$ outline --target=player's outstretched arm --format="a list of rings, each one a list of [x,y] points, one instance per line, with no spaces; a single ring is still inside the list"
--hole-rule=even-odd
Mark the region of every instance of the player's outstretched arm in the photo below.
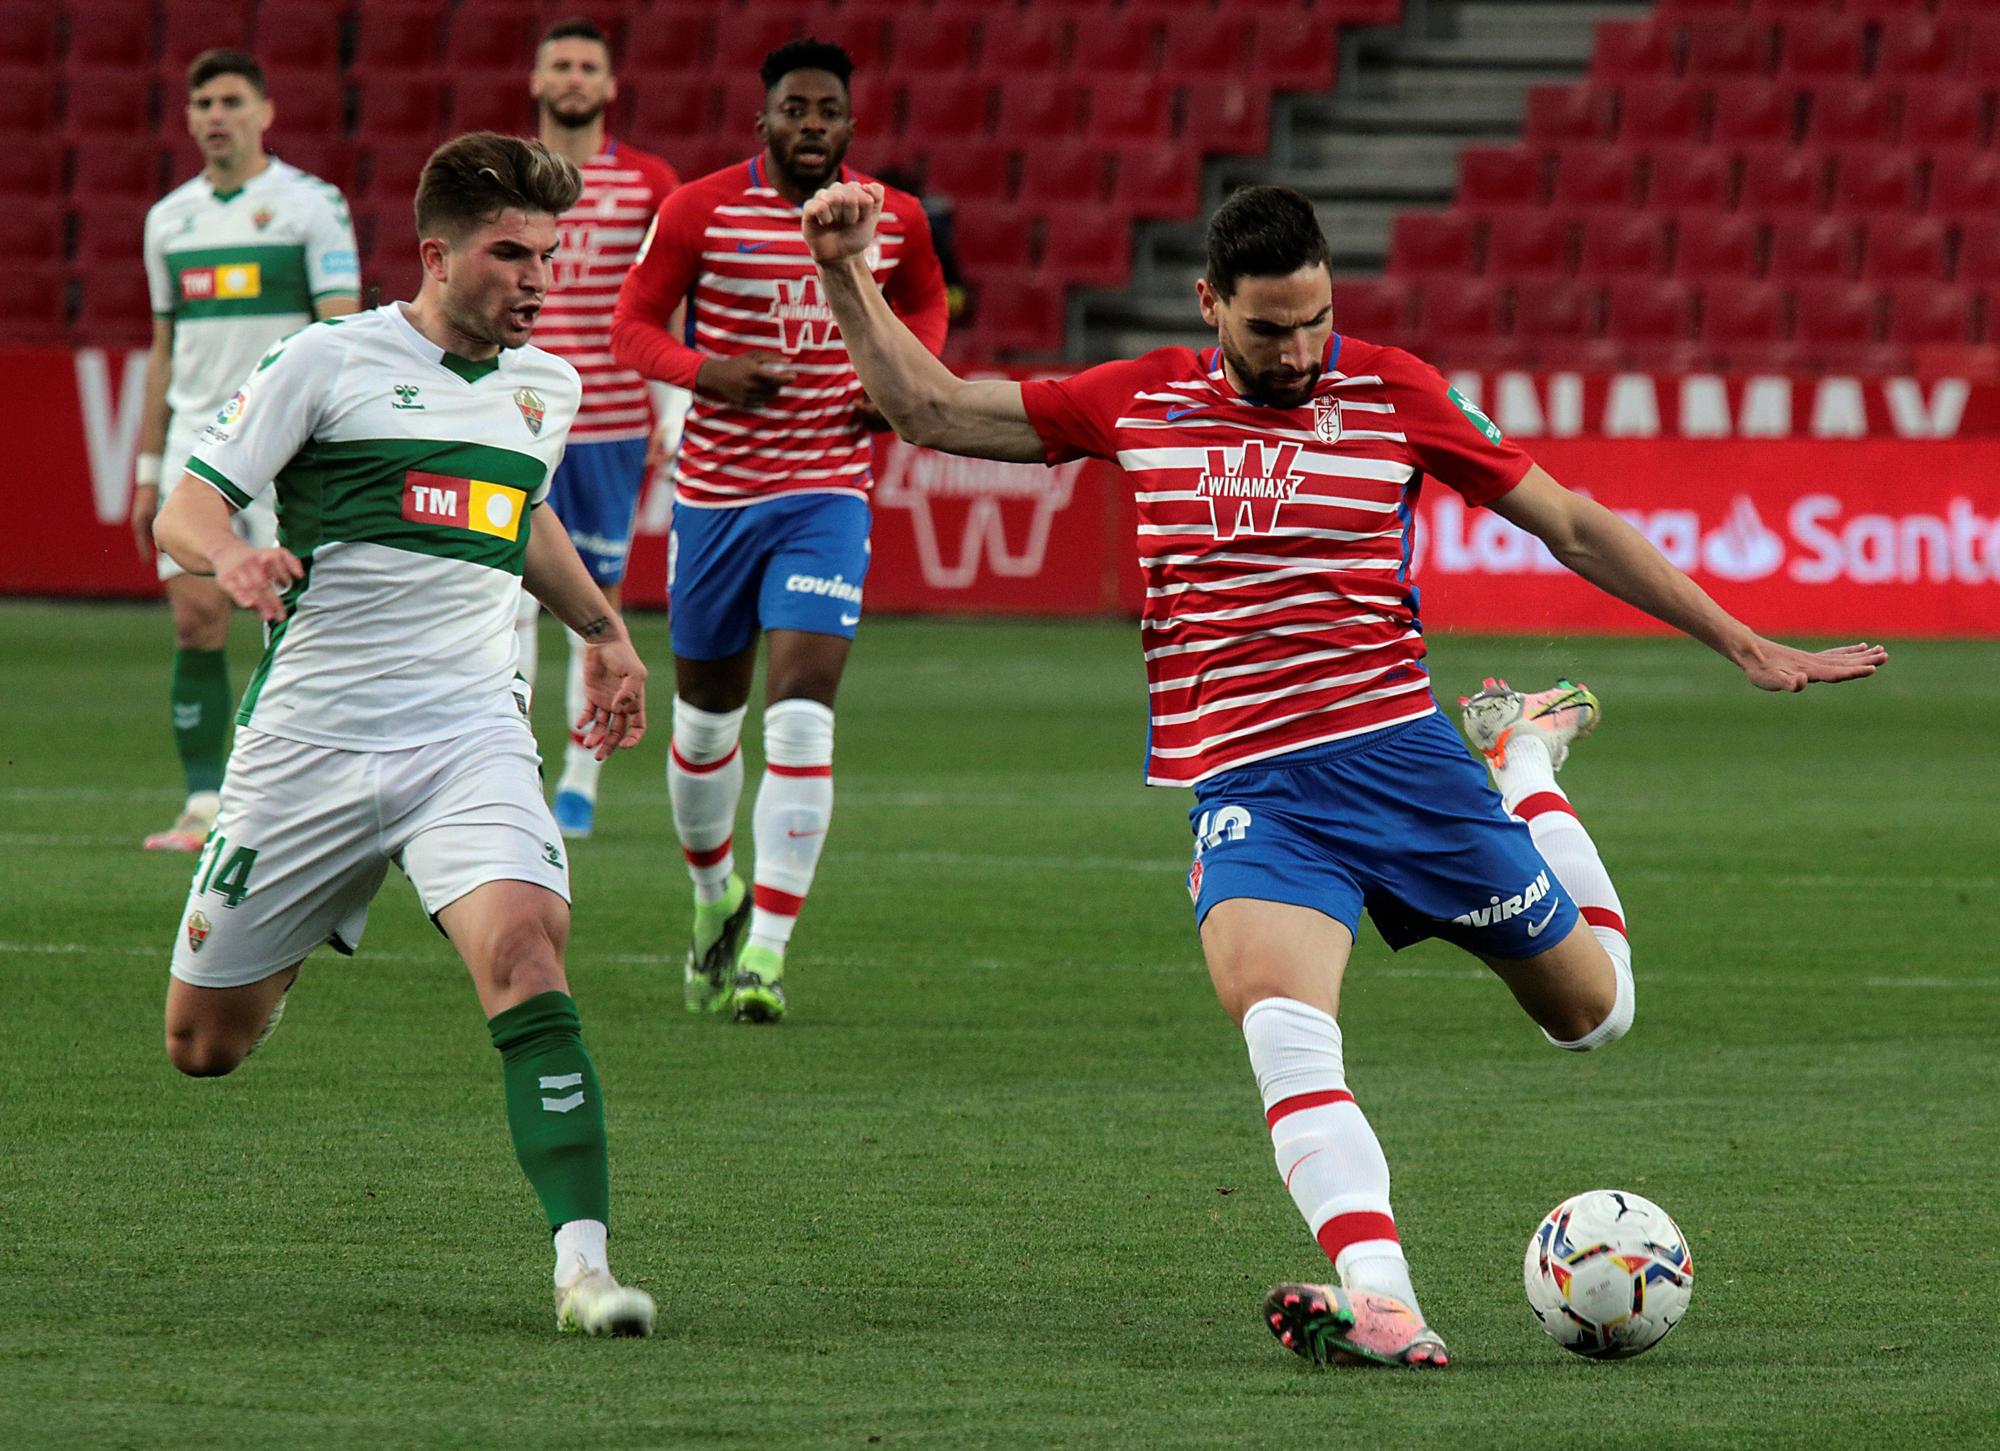
[[[254,611],[268,624],[286,617],[280,592],[305,575],[300,560],[284,547],[253,548],[232,531],[232,506],[199,475],[184,474],[153,522],[154,541],[190,574],[210,574],[237,605]]]
[[[1847,681],[1873,674],[1888,656],[1883,647],[1861,643],[1819,652],[1802,651],[1761,637],[1723,610],[1693,581],[1667,561],[1639,531],[1601,504],[1565,489],[1537,465],[1513,489],[1490,503],[1496,513],[1543,540],[1561,563],[1596,586],[1699,640],[1735,663],[1760,690],[1799,692],[1812,683]]]
[[[585,712],[572,726],[600,762],[617,750],[637,746],[646,729],[644,685],[648,672],[633,646],[623,622],[590,575],[554,510],[543,502],[532,513],[523,573],[523,586],[587,644],[584,664]]]
[[[803,233],[818,268],[824,298],[833,312],[860,381],[874,404],[905,441],[955,454],[1023,462],[1045,462],[1048,451],[1026,415],[1018,384],[1008,381],[968,382],[959,378],[933,356],[893,311],[864,262],[883,203],[883,188],[876,184],[840,183],[822,190],[804,206]]]

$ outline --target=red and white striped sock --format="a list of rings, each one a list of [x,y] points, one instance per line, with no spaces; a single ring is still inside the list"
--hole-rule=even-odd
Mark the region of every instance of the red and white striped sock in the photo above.
[[[1389,1169],[1377,1138],[1345,1084],[1341,1033],[1333,1017],[1296,999],[1268,998],[1258,1001],[1244,1014],[1242,1029],[1265,1108],[1280,1175],[1343,1286],[1395,1296],[1421,1316],[1391,1210]]]
[[[1604,1023],[1583,1038],[1571,1041],[1548,1038],[1555,1046],[1574,1051],[1588,1051],[1622,1036],[1632,1022],[1635,1006],[1632,959],[1622,905],[1596,847],[1565,792],[1558,784],[1545,743],[1520,731],[1508,740],[1506,764],[1491,771],[1507,811],[1527,824],[1535,844],[1612,961],[1617,980],[1616,1004]]]
[[[744,776],[739,738],[746,707],[727,712],[705,712],[676,697],[673,704],[672,740],[667,773],[675,828],[685,856],[698,904],[709,905],[724,898],[733,868],[733,829]]]
[[[835,714],[829,707],[806,699],[787,699],[769,705],[764,716],[766,771],[752,812],[756,853],[754,905],[748,943],[783,954],[815,874],[829,827],[833,802],[832,755]]]

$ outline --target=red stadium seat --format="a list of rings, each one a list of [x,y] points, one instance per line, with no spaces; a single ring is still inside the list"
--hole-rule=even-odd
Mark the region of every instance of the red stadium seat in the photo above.
[[[1878,80],[1904,80],[1941,78],[1958,71],[1961,46],[1961,33],[1956,27],[1917,18],[1884,25],[1879,35],[1875,71]]]
[[[74,0],[62,7],[67,16],[68,46],[66,62],[69,67],[111,67],[150,68],[154,59],[155,6],[138,0]]]
[[[1152,74],[1157,69],[1160,43],[1160,25],[1152,16],[1128,9],[1093,15],[1074,29],[1070,54],[1070,68],[1087,78]]]
[[[1886,23],[1895,23],[1908,19],[1927,19],[1932,9],[1932,0],[1844,0],[1842,16],[1855,20],[1874,20]]]
[[[411,76],[387,75],[364,75],[357,85],[357,135],[370,138],[434,138],[442,132],[447,88],[441,81],[427,77],[413,82]]]
[[[1938,81],[1911,86],[1903,95],[1900,141],[1903,146],[1924,151],[1940,147],[1979,145],[1985,139],[1984,94],[1968,85]]]
[[[1392,272],[1408,277],[1463,276],[1477,271],[1476,227],[1472,218],[1459,212],[1404,212],[1393,218],[1389,264]]]
[[[1648,151],[1648,206],[1654,210],[1671,212],[1722,211],[1732,203],[1731,165],[1728,153],[1714,147],[1688,146],[1664,146]]]
[[[64,144],[60,136],[45,135],[9,137],[0,146],[0,200],[27,197],[37,199],[56,195],[62,184]]]
[[[986,136],[989,130],[992,111],[992,86],[963,77],[942,76],[913,78],[904,89],[905,109],[903,128],[927,140],[949,141]]]
[[[1947,225],[1935,219],[1884,215],[1868,225],[1861,271],[1862,278],[1878,283],[1909,282],[1940,282],[1949,275],[1949,238]]]
[[[2000,74],[2000,17],[1994,17],[1990,10],[1969,16],[1964,31],[1963,73],[1973,81],[1989,81]]]
[[[153,79],[150,71],[108,70],[70,73],[66,77],[66,132],[72,136],[91,136],[99,139],[95,144],[126,144],[135,136],[151,132],[153,121]]]
[[[1471,146],[1460,152],[1459,204],[1484,209],[1538,205],[1546,198],[1544,182],[1545,168],[1543,153],[1523,147]]]
[[[1780,72],[1786,76],[1845,78],[1862,76],[1866,51],[1864,29],[1860,23],[1843,23],[1822,17],[1792,21],[1780,34]]]
[[[400,74],[435,70],[442,61],[443,37],[448,7],[442,0],[380,0],[362,5],[355,18],[356,30],[355,50],[350,72],[367,85],[384,73]]]
[[[1590,70],[1592,80],[1623,83],[1633,79],[1665,78],[1673,73],[1675,48],[1671,29],[1650,19],[1604,21],[1596,27]]]
[[[891,55],[895,69],[904,74],[939,74],[972,68],[976,58],[977,25],[971,16],[934,13],[909,17],[907,5],[895,4],[888,8],[893,27],[890,35]],[[898,17],[908,17],[901,24],[895,23]]]
[[[1438,278],[1422,282],[1416,287],[1421,335],[1430,339],[1465,337],[1480,338],[1496,336],[1501,332],[1501,295],[1498,288],[1483,279],[1465,278]]]
[[[655,72],[680,76],[698,72],[706,80],[712,23],[705,14],[652,11],[646,12],[642,23],[633,25],[625,52],[618,57],[619,73],[630,83],[654,84]]]
[[[693,180],[731,168],[749,159],[758,149],[755,137],[738,134],[713,133],[705,136],[681,138],[665,144],[662,152],[684,180]]]
[[[1504,284],[1521,279],[1564,277],[1571,273],[1572,227],[1566,220],[1541,208],[1494,212],[1485,217],[1485,255],[1488,274]]]
[[[58,263],[25,264],[11,273],[8,286],[0,289],[0,334],[10,342],[27,343],[50,343],[62,338],[66,323],[68,285],[64,268]]]
[[[160,7],[161,22],[159,60],[164,68],[181,73],[198,54],[213,48],[250,50],[252,42],[252,4],[247,0],[204,0],[198,5],[166,4]],[[321,58],[322,64],[331,64],[337,57],[336,51]]]
[[[1805,139],[1809,144],[1837,146],[1885,144],[1893,138],[1895,113],[1889,92],[1866,82],[1822,82],[1811,90]]]
[[[1703,290],[1700,338],[1710,349],[1732,363],[1748,353],[1770,355],[1771,345],[1783,343],[1786,337],[1784,299],[1778,289],[1762,283],[1733,284],[1714,281]]]
[[[1166,16],[1160,69],[1164,76],[1195,86],[1206,85],[1241,71],[1245,66],[1250,32],[1238,11],[1227,9],[1219,12],[1176,10]]]
[[[1597,335],[1602,296],[1601,289],[1596,286],[1565,280],[1522,283],[1513,289],[1514,332],[1517,337],[1540,342],[1583,340]]]
[[[8,259],[10,274],[15,267],[63,261],[66,243],[66,218],[62,203],[52,199],[12,199],[0,211],[0,254]]]
[[[1586,217],[1581,221],[1578,275],[1586,280],[1656,277],[1664,273],[1667,254],[1665,222],[1657,215],[1630,212],[1621,214],[1599,214]]]
[[[1606,291],[1606,337],[1626,345],[1688,342],[1693,340],[1695,293],[1679,282],[1631,279],[1610,284]]]
[[[1006,200],[1013,195],[1014,154],[1008,150],[991,146],[943,148],[930,159],[925,192],[965,202]]]
[[[1696,283],[1726,280],[1746,280],[1757,274],[1759,266],[1761,227],[1738,216],[1701,216],[1677,227],[1673,276]]]
[[[321,71],[272,70],[267,72],[268,94],[274,108],[274,123],[268,137],[274,147],[288,136],[343,136],[346,131],[346,95],[344,82],[337,73]]]
[[[151,335],[152,317],[150,294],[142,268],[133,265],[92,267],[79,270],[80,297],[75,329],[80,335],[97,339],[138,341]]]
[[[1632,152],[1617,148],[1597,146],[1576,146],[1562,149],[1555,154],[1553,200],[1557,206],[1579,209],[1610,209],[1631,207],[1638,197],[1636,157]]]
[[[1109,81],[1092,88],[1090,108],[1090,134],[1099,142],[1163,141],[1173,133],[1172,94],[1164,84]]]
[[[1101,200],[1104,194],[1105,158],[1102,150],[1088,142],[1072,140],[1052,140],[1028,146],[1022,153],[1021,194],[1024,203],[1040,208]]]
[[[1235,76],[1221,76],[1189,86],[1181,91],[1182,137],[1205,152],[1228,155],[1261,156],[1268,150],[1270,130],[1270,94],[1267,88],[1251,85]]]
[[[450,128],[451,132],[492,131],[516,135],[533,134],[537,121],[536,107],[527,90],[524,67],[481,73],[467,70],[454,72],[451,89]]]
[[[719,16],[714,34],[713,66],[715,71],[725,75],[740,73],[757,74],[767,53],[806,33],[806,21],[802,15],[745,9]]]
[[[1100,207],[1071,205],[1048,209],[1043,218],[1042,264],[1047,274],[1074,284],[1107,287],[1123,286],[1130,276],[1131,231],[1127,220]]]
[[[1043,13],[988,7],[982,26],[980,69],[999,80],[1011,75],[1026,75],[1051,70],[1060,64],[1065,56],[1068,27],[1067,22]]]
[[[372,293],[383,301],[413,299],[422,281],[422,268],[413,231],[400,232],[385,242],[378,236],[376,247],[363,258],[362,283],[364,300]]]
[[[1164,146],[1148,143],[1120,148],[1115,154],[1110,199],[1114,209],[1124,216],[1152,220],[1192,219],[1200,210],[1202,169],[1199,155],[1187,146]]]
[[[1777,215],[1820,211],[1825,187],[1825,160],[1818,152],[1811,153],[1788,147],[1765,147],[1744,152],[1737,206],[1748,214]]]
[[[267,70],[313,68],[326,73],[336,66],[340,53],[344,6],[309,0],[266,0],[258,9],[254,31],[253,51]]]
[[[76,204],[76,256],[79,263],[111,263],[128,265],[136,272],[142,269],[142,243],[144,220],[151,202],[140,198],[100,200],[85,198]]]
[[[46,132],[55,126],[57,114],[57,88],[55,75],[44,68],[10,66],[0,70],[0,133],[6,134],[6,144],[14,144],[15,136]]]
[[[1015,354],[1047,354],[1061,347],[1066,325],[1064,296],[1061,286],[1028,271],[1010,274],[996,274],[983,279],[978,290],[978,332],[996,351]]]
[[[672,73],[649,77],[645,85],[621,91],[612,123],[614,132],[632,134],[642,149],[655,150],[669,138],[678,139],[707,131],[715,122],[710,93],[701,79]]]
[[[1818,216],[1784,217],[1772,225],[1768,276],[1782,285],[1808,279],[1852,279],[1859,254],[1859,233],[1853,222]]]
[[[1684,25],[1686,74],[1695,77],[1762,74],[1770,69],[1771,27],[1758,21],[1737,17],[1693,19]]]
[[[1891,287],[1887,292],[1887,338],[1892,342],[1909,348],[1925,345],[1962,345],[1977,341],[1976,322],[1978,294],[1970,287],[1942,287],[1929,283]]]
[[[1930,155],[1930,182],[1927,209],[1929,214],[1947,219],[1985,218],[2000,214],[2000,155],[1987,151],[1965,148],[1937,151]]]
[[[1662,17],[1681,18],[1698,15],[1737,15],[1743,11],[1743,0],[1661,0],[1656,9]]]
[[[1063,77],[1029,74],[999,80],[999,136],[1008,144],[1037,147],[1052,138],[1066,138],[1081,134],[1089,96],[1087,89]]]
[[[292,165],[338,188],[344,196],[352,196],[358,188],[359,170],[359,148],[338,135],[329,137],[294,136],[272,144],[273,152]]]
[[[433,148],[432,141],[383,141],[371,146],[368,151],[364,195],[384,205],[393,206],[408,204],[414,196],[423,166]]]
[[[143,200],[149,203],[158,199],[162,192],[157,150],[149,146],[96,144],[78,147],[74,153],[70,191],[77,198],[93,200]]]
[[[58,22],[62,8],[43,0],[6,0],[0,6],[0,35],[6,35],[10,64],[45,69],[54,64],[58,53]]]
[[[1962,282],[1984,288],[1992,301],[2000,302],[2000,293],[1995,292],[1996,280],[2000,280],[2000,222],[1989,216],[1978,223],[1969,223],[1962,229],[1957,274]]]
[[[1344,336],[1357,336],[1396,344],[1407,333],[1410,314],[1410,290],[1407,284],[1393,279],[1370,279],[1358,281],[1340,280],[1332,284],[1332,318],[1335,329]]]
[[[446,20],[444,61],[454,76],[466,71],[511,69],[523,74],[533,65],[537,43],[543,28],[540,13],[533,0],[480,0],[476,6],[457,9]]]
[[[878,71],[856,73],[850,80],[850,104],[853,116],[864,134],[879,136],[909,128],[910,119],[902,115],[899,100],[900,83],[895,76]],[[752,116],[761,108],[763,92],[760,75],[744,77],[746,84],[742,109]],[[970,95],[983,94],[983,88],[969,83],[966,88]]]
[[[1326,91],[1335,84],[1337,29],[1317,16],[1282,17],[1268,16],[1258,18],[1249,51],[1253,73],[1278,90]]]
[[[1696,84],[1679,81],[1634,81],[1626,83],[1619,92],[1618,133],[1628,144],[1652,146],[1666,143],[1699,141],[1704,135],[1704,89]]]
[[[1915,155],[1890,148],[1846,149],[1836,157],[1832,199],[1834,210],[1860,214],[1916,211],[1920,195],[1918,164]]]
[[[1880,301],[1875,289],[1863,285],[1841,282],[1805,283],[1793,290],[1794,340],[1807,348],[1820,350],[1820,357],[1831,362],[1841,347],[1863,345],[1877,341]]]
[[[1713,89],[1711,134],[1718,144],[1741,146],[1760,143],[1791,143],[1797,139],[1798,105],[1796,91],[1758,78],[1719,82]]]
[[[955,209],[954,238],[957,256],[967,273],[975,279],[993,270],[1026,269],[1031,262],[1033,236],[1026,215],[1010,202],[960,202]]]

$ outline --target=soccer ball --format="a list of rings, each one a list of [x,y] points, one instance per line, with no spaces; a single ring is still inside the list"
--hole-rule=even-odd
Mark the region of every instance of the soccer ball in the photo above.
[[[1692,1294],[1692,1255],[1678,1226],[1657,1204],[1626,1190],[1590,1190],[1562,1201],[1542,1220],[1527,1245],[1523,1275],[1528,1303],[1548,1335],[1565,1349],[1593,1359],[1619,1359],[1638,1355],[1659,1343],[1684,1316]]]

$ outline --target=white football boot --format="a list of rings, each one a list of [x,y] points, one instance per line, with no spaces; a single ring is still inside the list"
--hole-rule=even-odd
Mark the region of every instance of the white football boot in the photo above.
[[[647,1337],[652,1333],[656,1312],[655,1300],[646,1291],[620,1285],[608,1270],[585,1270],[555,1289],[557,1330],[599,1336]]]
[[[143,850],[197,853],[201,851],[214,825],[220,802],[218,793],[204,792],[189,797],[183,811],[168,829],[148,835],[143,842]]]
[[[1596,696],[1587,688],[1561,677],[1550,690],[1525,695],[1508,686],[1505,681],[1489,677],[1475,695],[1460,698],[1462,726],[1471,744],[1495,767],[1505,766],[1508,743],[1516,732],[1525,732],[1542,740],[1548,748],[1552,768],[1561,769],[1572,743],[1596,729],[1602,712]]]

